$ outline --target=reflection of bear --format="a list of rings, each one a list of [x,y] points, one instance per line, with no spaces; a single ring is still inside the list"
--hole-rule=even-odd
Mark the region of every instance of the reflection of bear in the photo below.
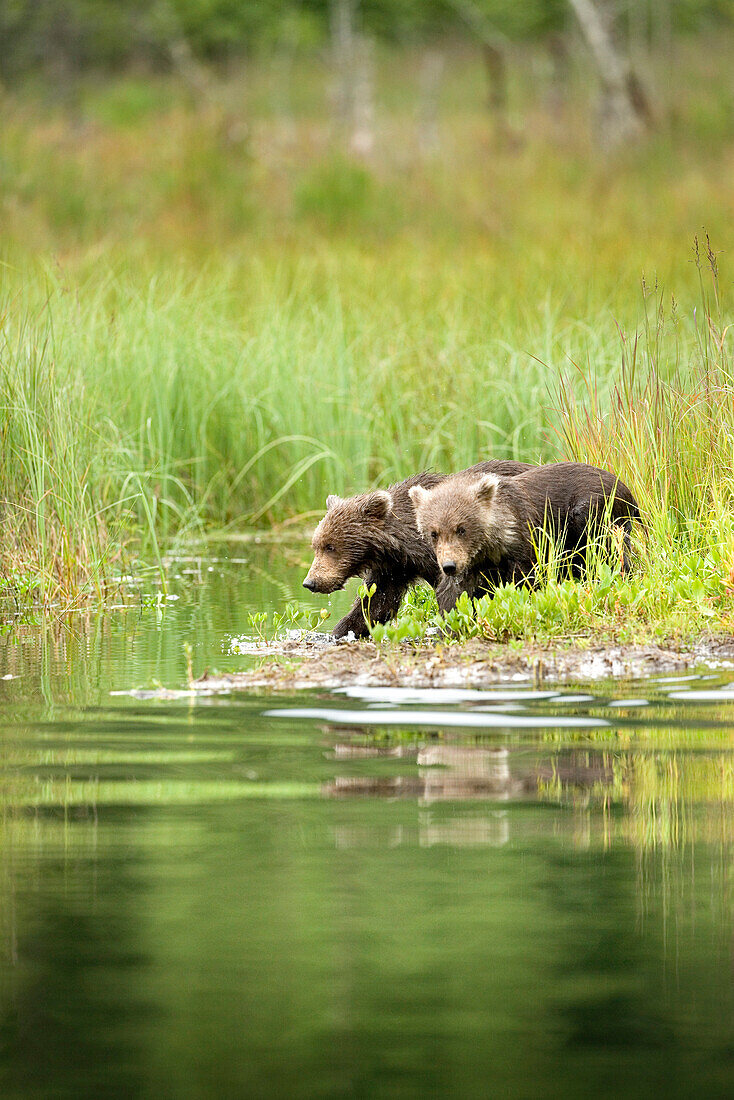
[[[545,529],[558,541],[565,562],[576,576],[584,570],[586,546],[601,537],[610,549],[609,524],[618,526],[623,534],[623,569],[628,569],[629,534],[632,520],[639,517],[639,509],[631,491],[613,474],[582,463],[558,463],[531,469],[511,479],[492,473],[468,471],[453,475],[432,488],[414,485],[408,490],[415,507],[418,526],[428,545],[432,546],[446,579],[436,589],[441,611],[449,610],[463,590],[473,597],[506,582],[532,582],[537,561],[538,535]]]
[[[433,549],[418,533],[410,491],[417,487],[429,490],[446,480],[445,474],[421,473],[383,490],[344,499],[331,495],[327,500],[327,513],[317,527],[312,540],[314,560],[303,583],[308,590],[320,593],[330,593],[342,588],[351,576],[362,576],[367,586],[376,585],[376,592],[370,603],[371,621],[384,623],[395,615],[407,588],[422,578],[435,587],[442,576]],[[524,463],[488,460],[465,472],[473,477],[488,473],[509,478],[534,468]],[[357,637],[368,634],[359,597],[349,612],[334,628],[333,635],[339,639],[352,630]]]
[[[513,748],[466,743],[455,740],[432,740],[424,744],[408,743],[359,744],[339,742],[334,745],[334,758],[340,762],[415,758],[417,771],[403,767],[397,774],[385,768],[378,774],[340,775],[322,787],[322,795],[332,798],[416,798],[424,808],[441,802],[478,801],[502,802],[521,799],[546,800],[567,804],[582,801],[586,804],[592,797],[601,804],[608,796],[616,777],[611,754],[598,750],[554,749],[550,754],[536,758]],[[446,824],[452,827],[452,819],[445,820],[432,832],[441,834],[443,841],[458,844],[470,842],[462,829],[444,829]],[[472,819],[472,842],[492,843],[496,841],[496,823],[482,824],[478,835],[474,827],[480,819]]]

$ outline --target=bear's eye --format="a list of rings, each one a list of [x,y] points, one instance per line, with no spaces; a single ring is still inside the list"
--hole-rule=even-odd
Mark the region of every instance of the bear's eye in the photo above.
[[[335,551],[334,546],[331,544],[327,544],[324,546],[324,550],[328,553],[334,553]]]
[[[437,531],[433,530],[432,532],[431,530],[431,538],[434,542],[438,539],[438,535]]]
[[[456,534],[459,536],[463,536],[466,532],[464,527],[459,525],[456,529]]]

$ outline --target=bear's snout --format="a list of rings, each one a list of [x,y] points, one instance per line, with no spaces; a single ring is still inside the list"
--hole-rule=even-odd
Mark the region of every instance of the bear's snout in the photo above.
[[[302,583],[304,588],[313,593],[324,594],[330,594],[343,587],[345,577],[332,574],[318,572],[314,572],[312,566]]]
[[[457,567],[455,561],[451,560],[447,560],[442,563],[442,567],[443,571],[446,575],[453,575],[457,572]]]

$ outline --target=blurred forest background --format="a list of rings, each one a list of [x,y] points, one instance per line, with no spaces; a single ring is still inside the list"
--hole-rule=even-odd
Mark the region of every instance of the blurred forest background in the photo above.
[[[155,544],[178,533],[298,521],[317,514],[327,493],[383,484],[422,467],[459,468],[487,455],[613,461],[640,495],[686,452],[685,476],[721,496],[721,478],[708,468],[732,469],[732,456],[723,422],[691,439],[630,437],[622,448],[599,428],[621,391],[630,408],[654,378],[685,390],[702,366],[726,372],[726,271],[734,221],[734,1],[722,0],[304,0],[285,4],[267,0],[0,0],[0,398],[4,412],[0,483],[6,527],[6,569],[74,581],[144,531]],[[670,479],[670,512],[681,515],[682,474]],[[571,410],[581,400],[595,430],[580,432]]]

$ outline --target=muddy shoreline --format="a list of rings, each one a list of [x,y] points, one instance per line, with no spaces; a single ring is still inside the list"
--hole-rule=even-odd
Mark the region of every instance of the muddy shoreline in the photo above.
[[[313,688],[333,688],[354,685],[429,687],[458,687],[517,681],[538,683],[640,678],[655,674],[685,672],[693,668],[734,669],[734,640],[732,636],[644,645],[609,645],[559,641],[551,645],[528,645],[515,649],[506,644],[489,645],[478,641],[453,645],[379,647],[370,642],[326,644],[323,634],[269,643],[255,643],[245,656],[258,658],[257,665],[239,673],[221,674],[207,671],[191,685],[194,690],[208,692],[252,690],[292,691]]]

